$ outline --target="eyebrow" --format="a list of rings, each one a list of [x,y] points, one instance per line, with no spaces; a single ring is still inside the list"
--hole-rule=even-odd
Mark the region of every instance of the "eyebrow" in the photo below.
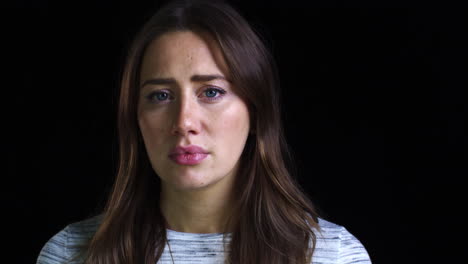
[[[195,75],[191,76],[190,80],[193,82],[200,82],[216,80],[223,80],[228,82],[232,82],[224,77],[224,76],[216,74],[212,74],[210,75]],[[175,84],[176,82],[177,81],[173,78],[152,78],[154,79],[149,79],[144,82],[141,86],[141,88],[148,84],[155,85],[160,85]]]

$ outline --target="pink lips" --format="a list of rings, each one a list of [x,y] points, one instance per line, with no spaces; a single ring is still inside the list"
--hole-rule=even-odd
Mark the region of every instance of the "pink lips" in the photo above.
[[[185,147],[179,146],[178,146],[171,151],[169,155],[169,158],[175,162],[181,165],[195,165],[201,163],[209,154],[207,151],[200,147],[195,145],[190,145]]]

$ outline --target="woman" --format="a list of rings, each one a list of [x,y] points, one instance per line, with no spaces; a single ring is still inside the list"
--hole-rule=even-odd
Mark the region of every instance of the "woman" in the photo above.
[[[297,263],[370,263],[369,257],[362,244],[343,227],[328,222],[319,217],[311,202],[301,190],[287,166],[291,161],[280,119],[278,77],[274,61],[258,37],[243,18],[229,5],[220,1],[176,1],[164,6],[151,18],[138,34],[129,53],[122,77],[118,117],[120,156],[117,178],[105,209],[101,215],[68,226],[52,238],[41,251],[37,263]]]

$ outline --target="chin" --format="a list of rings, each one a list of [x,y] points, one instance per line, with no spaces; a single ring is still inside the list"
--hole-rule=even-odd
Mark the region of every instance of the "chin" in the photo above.
[[[213,182],[207,179],[202,179],[203,175],[193,174],[189,174],[181,175],[183,174],[179,174],[177,175],[173,175],[175,178],[174,177],[172,181],[169,181],[174,187],[180,190],[185,190],[189,191],[191,190],[202,189],[212,184],[213,184]]]
[[[176,185],[175,188],[179,191],[196,191],[205,189],[211,185],[204,182],[200,183],[196,182],[198,183],[189,182],[191,183],[187,183]]]

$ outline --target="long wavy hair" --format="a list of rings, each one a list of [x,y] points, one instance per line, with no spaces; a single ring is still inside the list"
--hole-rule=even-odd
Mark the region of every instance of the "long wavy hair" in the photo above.
[[[169,32],[181,31],[204,32],[210,34],[220,47],[231,74],[236,91],[248,106],[253,132],[249,136],[240,159],[241,164],[234,187],[236,202],[227,226],[232,227],[231,240],[226,251],[226,263],[236,263],[251,264],[310,263],[315,249],[319,227],[317,210],[295,179],[297,174],[292,155],[285,138],[282,123],[279,95],[279,79],[275,62],[260,37],[235,8],[223,1],[172,1],[158,10],[142,28],[133,41],[122,73],[117,118],[119,149],[119,160],[116,178],[103,212],[101,225],[86,246],[85,264],[124,263],[128,264],[157,263],[165,247],[167,223],[159,207],[160,179],[152,168],[144,146],[137,120],[137,106],[139,95],[139,74],[146,47],[157,37]]]

